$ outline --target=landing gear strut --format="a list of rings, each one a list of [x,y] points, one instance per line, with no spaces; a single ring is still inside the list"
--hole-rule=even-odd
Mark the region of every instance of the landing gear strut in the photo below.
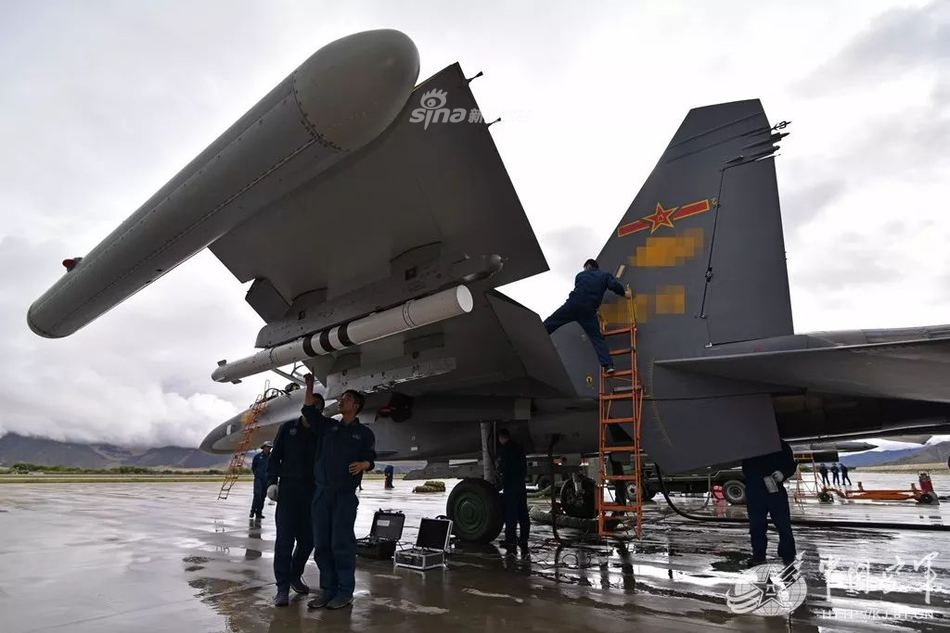
[[[566,515],[581,519],[596,519],[597,513],[595,498],[596,485],[591,478],[576,473],[569,479],[565,480],[560,490],[560,505]]]
[[[489,543],[498,537],[502,530],[504,518],[501,496],[494,485],[494,471],[491,447],[494,440],[493,425],[489,423],[481,423],[483,479],[465,478],[454,487],[447,501],[446,515],[453,521],[453,533],[463,541],[477,543]]]

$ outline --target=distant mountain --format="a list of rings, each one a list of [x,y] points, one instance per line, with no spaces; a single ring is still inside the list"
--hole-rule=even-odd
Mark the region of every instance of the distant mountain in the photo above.
[[[898,458],[888,463],[888,465],[902,465],[913,464],[936,463],[946,464],[950,453],[950,441],[946,441],[935,444],[924,446],[907,455]]]
[[[137,449],[121,447],[109,444],[88,444],[56,441],[43,438],[30,437],[11,433],[0,437],[0,465],[8,466],[17,462],[90,468],[106,468],[123,465],[156,468],[194,468],[199,469],[226,468],[229,461],[229,456],[203,453],[197,449],[171,446],[147,449]]]
[[[874,466],[882,465],[893,461],[897,459],[911,455],[920,449],[920,447],[912,447],[912,448],[881,451],[868,451],[858,454],[842,456],[840,461],[849,467]]]
[[[870,451],[858,454],[841,457],[841,462],[850,467],[889,465],[901,465],[931,463],[945,463],[950,455],[950,442],[942,442],[938,444],[884,451]]]

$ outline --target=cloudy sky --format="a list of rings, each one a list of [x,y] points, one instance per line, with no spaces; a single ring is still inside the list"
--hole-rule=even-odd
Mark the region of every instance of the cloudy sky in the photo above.
[[[421,79],[458,60],[467,74],[486,73],[471,86],[486,116],[504,119],[490,129],[553,270],[510,287],[506,291],[544,316],[562,301],[579,261],[599,251],[690,106],[759,97],[772,121],[794,121],[778,162],[796,331],[950,323],[950,220],[946,219],[950,184],[950,2],[786,2],[645,3],[510,2],[448,5],[428,2],[213,2],[170,0],[145,3],[71,0],[0,4],[0,354],[5,371],[0,387],[0,433],[10,431],[63,439],[138,444],[196,444],[211,427],[250,402],[263,385],[263,378],[236,386],[214,384],[208,377],[217,359],[248,354],[261,322],[243,300],[244,289],[209,252],[199,256],[73,336],[53,342],[33,336],[24,322],[28,305],[62,274],[61,259],[86,252],[317,48],[343,35],[372,28],[399,28],[415,40],[422,58]]]

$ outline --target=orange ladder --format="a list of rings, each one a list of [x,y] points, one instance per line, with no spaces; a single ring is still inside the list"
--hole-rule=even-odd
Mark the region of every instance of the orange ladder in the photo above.
[[[250,447],[254,436],[259,426],[259,420],[267,405],[266,388],[264,394],[258,397],[254,403],[241,417],[242,427],[242,433],[241,438],[231,458],[218,496],[219,500],[227,499],[231,488],[238,479],[241,471],[243,469],[246,455]]]
[[[611,350],[610,354],[619,360],[625,356],[629,356],[629,368],[619,369],[609,375],[601,369],[599,400],[599,453],[597,491],[598,535],[616,534],[619,530],[614,517],[608,517],[608,513],[631,512],[635,514],[635,534],[640,539],[642,532],[642,488],[640,480],[642,471],[641,434],[641,421],[643,389],[638,376],[636,350],[636,324],[632,323],[622,327],[602,331],[609,342],[613,336],[623,340],[624,347]],[[604,499],[608,486],[619,481],[619,486],[628,487],[631,483],[635,490],[635,501],[609,502]],[[631,453],[632,474],[614,474],[608,470],[609,457],[614,453]],[[619,445],[613,444],[608,439],[610,427],[615,425],[627,431],[627,435],[632,439],[632,444]]]

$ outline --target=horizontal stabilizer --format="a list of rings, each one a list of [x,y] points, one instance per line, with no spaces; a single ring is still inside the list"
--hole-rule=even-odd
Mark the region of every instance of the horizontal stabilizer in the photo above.
[[[657,361],[658,366],[722,377],[839,394],[950,403],[950,338],[855,345]]]

